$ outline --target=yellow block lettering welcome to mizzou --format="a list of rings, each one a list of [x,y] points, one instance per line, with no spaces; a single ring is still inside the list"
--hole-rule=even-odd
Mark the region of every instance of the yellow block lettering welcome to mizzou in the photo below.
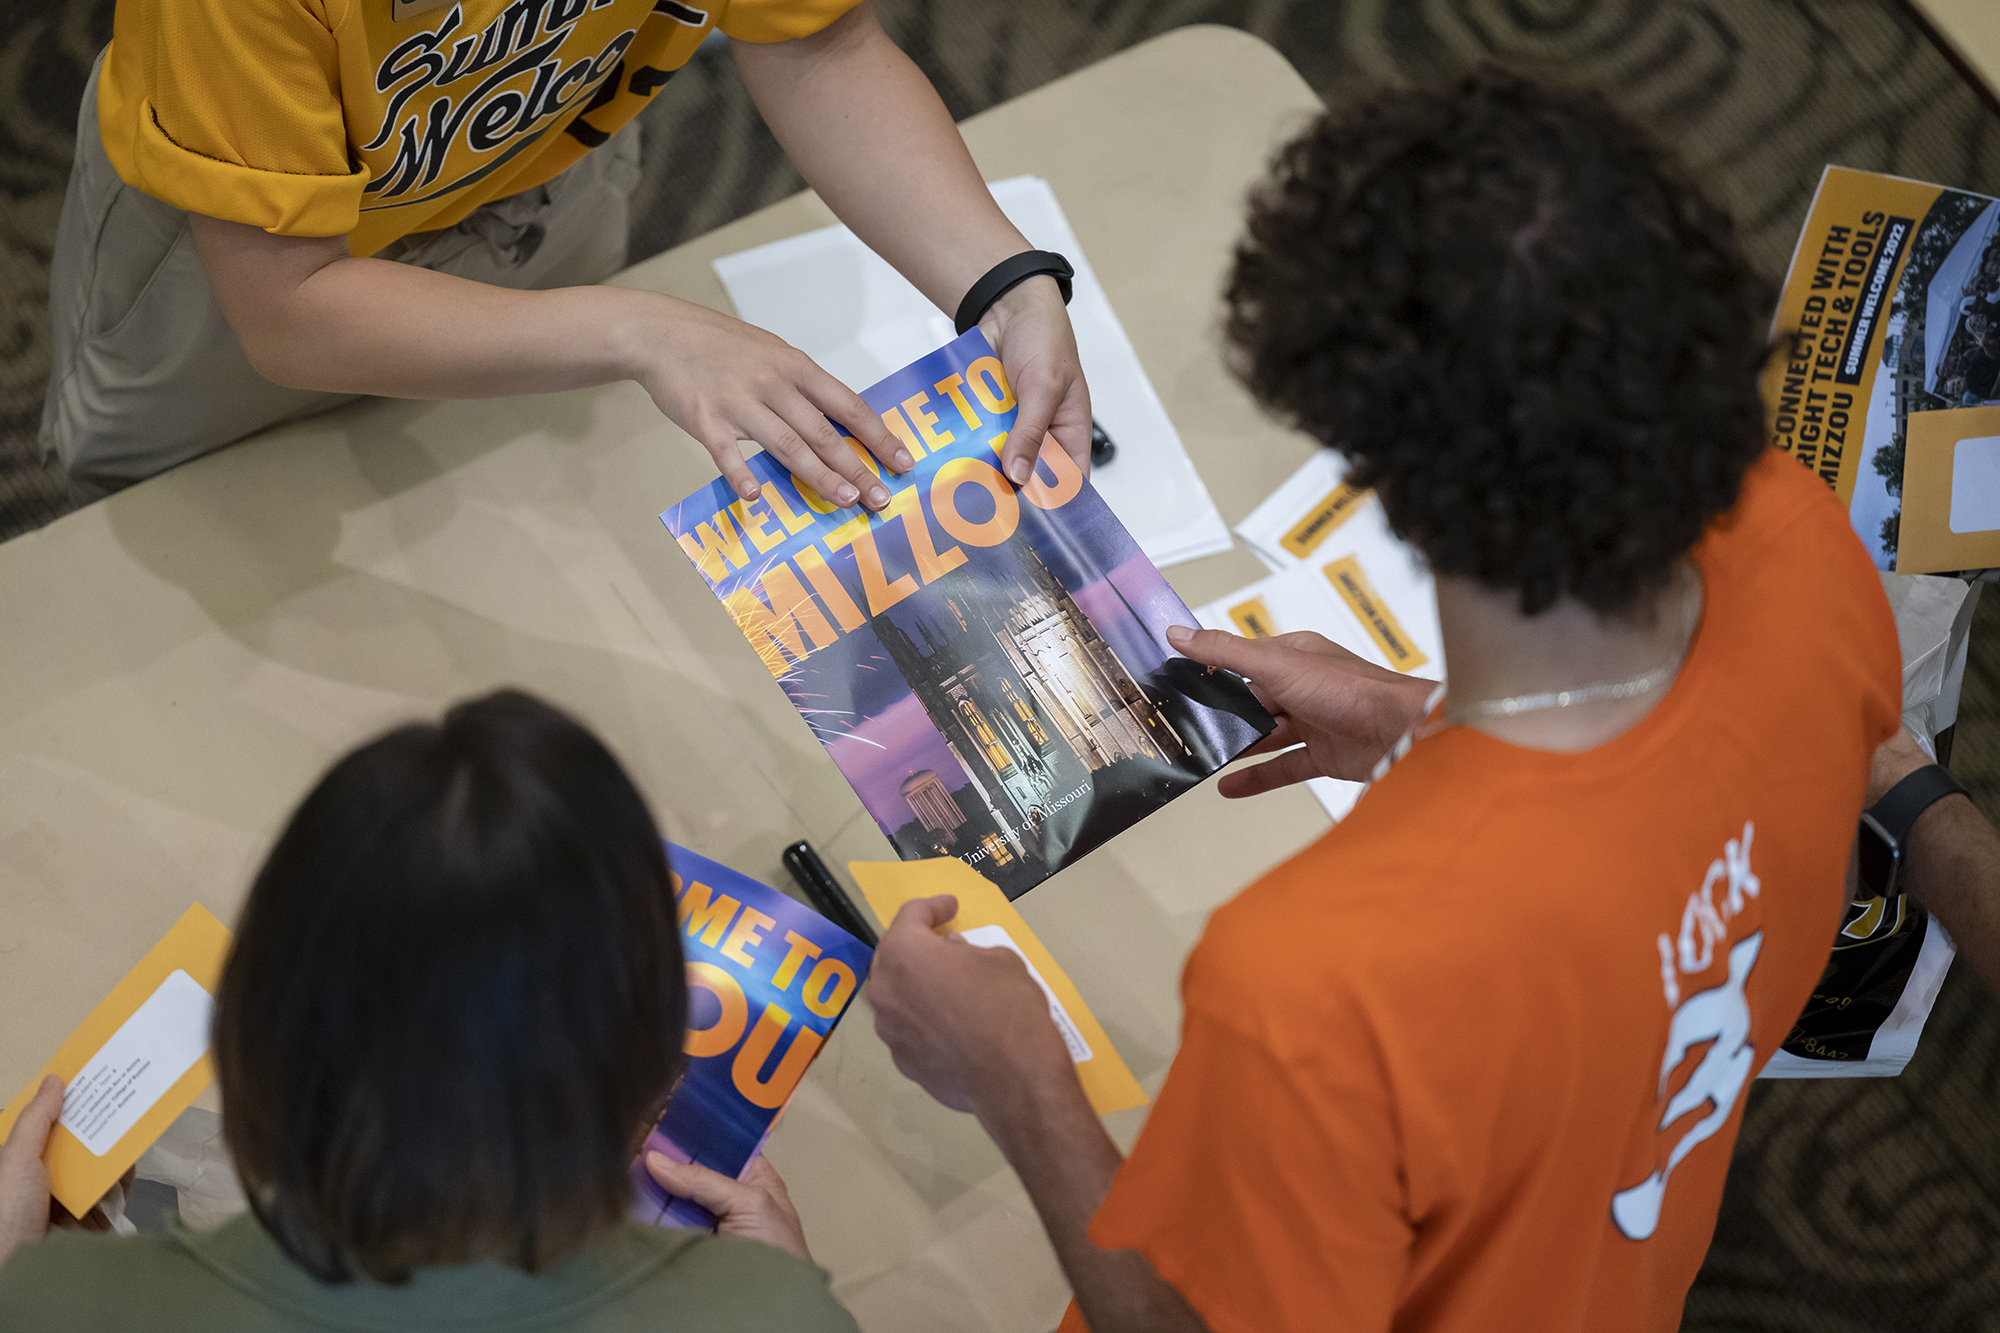
[[[1367,630],[1392,667],[1401,672],[1408,672],[1426,664],[1429,659],[1414,644],[1365,576],[1357,559],[1349,556],[1324,566],[1323,572],[1351,611]]]

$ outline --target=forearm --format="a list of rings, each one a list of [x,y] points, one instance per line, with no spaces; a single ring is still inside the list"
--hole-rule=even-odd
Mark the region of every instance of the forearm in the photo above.
[[[1002,1096],[981,1101],[980,1119],[1022,1181],[1040,1217],[1092,1333],[1205,1333],[1205,1324],[1138,1251],[1099,1249],[1088,1236],[1089,1223],[1102,1203],[1121,1164],[1121,1154],[1105,1132],[1072,1073],[1063,1069],[1060,1076],[1011,1084]]]
[[[278,295],[224,304],[251,363],[266,377],[293,388],[411,398],[470,398],[587,387],[633,376],[633,347],[643,342],[646,324],[659,321],[672,298],[614,288],[582,287],[540,291],[510,290],[406,265],[368,258],[340,258],[311,271]]]
[[[1906,856],[1904,888],[1949,930],[1958,950],[1993,993],[2000,997],[2000,835],[1964,795],[1955,795],[1940,799],[1920,816],[1911,830]]]
[[[760,485],[745,463],[740,443],[751,440],[837,505],[890,503],[877,466],[906,470],[912,461],[865,401],[778,337],[699,305],[657,293],[601,286],[518,292],[406,265],[349,256],[345,237],[278,237],[244,224],[190,214],[190,232],[210,286],[254,369],[280,384],[323,391],[424,398],[503,396],[581,388],[629,378],[709,453],[738,496],[755,497]]]
[[[761,113],[789,156],[837,215],[942,310],[952,314],[968,288],[998,261],[1031,247],[994,202],[946,109],[923,74],[883,32],[865,3],[817,37],[773,44],[735,43],[736,62]]]
[[[553,391],[591,386],[633,377],[633,359],[627,350],[652,312],[646,307],[671,298],[613,288],[579,287],[540,291],[515,291],[414,267],[371,259],[351,259],[331,265],[301,284],[290,307],[298,322],[288,336],[272,339],[288,370],[316,381],[309,387],[410,398],[464,398]]]

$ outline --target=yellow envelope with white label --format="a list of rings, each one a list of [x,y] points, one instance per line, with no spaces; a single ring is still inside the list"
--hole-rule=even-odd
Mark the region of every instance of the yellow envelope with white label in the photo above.
[[[108,994],[0,1116],[0,1140],[5,1137],[48,1073],[65,1080],[64,1110],[49,1139],[45,1157],[53,1195],[73,1215],[81,1219],[213,1080],[209,1041],[214,995],[231,942],[231,931],[197,902]]]

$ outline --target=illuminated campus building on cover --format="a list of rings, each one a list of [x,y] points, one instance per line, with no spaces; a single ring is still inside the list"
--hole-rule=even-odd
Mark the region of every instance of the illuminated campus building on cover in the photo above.
[[[1037,833],[1057,801],[1088,782],[1089,775],[1129,758],[1175,763],[1193,752],[1114,651],[1029,546],[1016,545],[1017,575],[1009,588],[982,581],[983,600],[948,594],[935,603],[944,615],[916,622],[916,636],[885,616],[876,626],[881,642],[942,737],[998,836],[985,835],[985,851],[1002,865],[1016,856],[1042,860]],[[949,850],[966,818],[942,778],[928,769],[904,781],[903,798],[940,851]]]

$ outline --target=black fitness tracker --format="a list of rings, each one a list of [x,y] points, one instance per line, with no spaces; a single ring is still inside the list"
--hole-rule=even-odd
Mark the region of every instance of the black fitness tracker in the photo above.
[[[1031,249],[1001,261],[975,282],[962,299],[955,318],[955,332],[962,335],[974,327],[994,303],[1014,287],[1031,277],[1046,274],[1055,279],[1065,306],[1072,298],[1074,269],[1061,254]]]
[[[1858,833],[1859,880],[1864,897],[1888,897],[1899,892],[1903,858],[1909,832],[1920,814],[1938,800],[1952,794],[1963,794],[1963,789],[1942,765],[1932,763],[1905,776],[1861,815]]]

